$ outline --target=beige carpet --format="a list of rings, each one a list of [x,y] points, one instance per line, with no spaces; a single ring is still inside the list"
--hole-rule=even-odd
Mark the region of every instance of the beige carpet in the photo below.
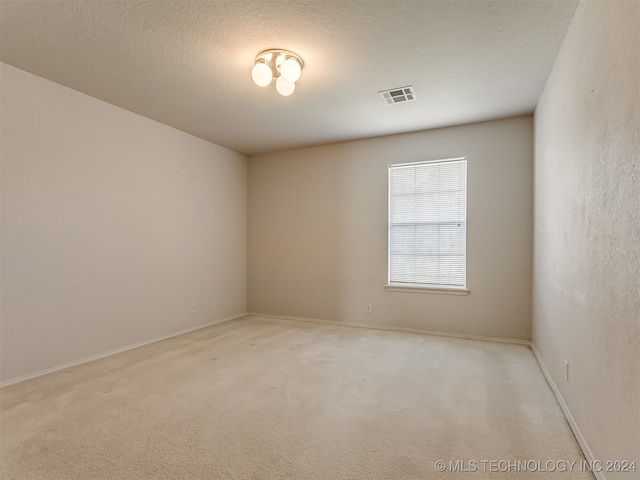
[[[580,472],[581,452],[530,350],[525,346],[254,317],[246,317],[2,389],[1,393],[1,479],[300,479],[470,479],[498,478],[529,479],[594,479],[590,473]],[[523,467],[548,470],[560,460],[577,462],[571,472],[523,472]],[[436,471],[437,460],[445,461],[445,472]],[[458,467],[476,472],[451,472]]]

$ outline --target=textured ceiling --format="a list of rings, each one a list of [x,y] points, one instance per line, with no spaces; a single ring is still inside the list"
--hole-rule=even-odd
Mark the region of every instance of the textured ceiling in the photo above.
[[[475,122],[532,112],[535,106],[575,10],[577,0],[471,0],[325,0],[239,0],[59,1],[3,0],[0,4],[0,52],[2,61],[158,121],[232,149],[247,154]],[[301,55],[306,64],[294,95],[282,98],[273,87],[261,88],[252,83],[250,72],[256,53],[269,48],[286,48]],[[412,84],[419,100],[407,104],[385,105],[377,91]]]

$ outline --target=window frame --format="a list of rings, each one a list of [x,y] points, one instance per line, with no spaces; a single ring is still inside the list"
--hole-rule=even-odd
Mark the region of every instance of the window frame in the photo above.
[[[420,293],[452,295],[467,295],[470,291],[468,287],[467,251],[468,231],[468,164],[467,157],[455,157],[451,158],[412,162],[392,164],[388,164],[387,180],[388,180],[387,203],[387,282],[385,290],[395,292]],[[403,167],[408,167],[418,165],[455,162],[462,161],[466,162],[464,183],[465,189],[465,213],[464,217],[465,233],[464,252],[465,250],[465,286],[453,286],[437,284],[423,284],[391,282],[391,275],[391,172],[392,168]]]

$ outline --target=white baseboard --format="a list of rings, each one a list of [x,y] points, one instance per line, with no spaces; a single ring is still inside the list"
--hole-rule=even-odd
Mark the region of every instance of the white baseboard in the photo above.
[[[120,353],[215,325],[246,316],[253,316],[342,326],[411,333],[496,342],[514,344],[525,345],[530,347],[566,418],[588,462],[593,464],[596,460],[584,438],[559,390],[553,380],[533,342],[526,340],[512,339],[472,335],[388,326],[355,323],[300,317],[267,314],[250,312],[235,315],[178,331],[173,333],[140,342],[99,354],[59,365],[0,383],[0,388],[5,387],[69,368],[88,363]],[[606,480],[602,471],[593,471],[597,480]]]
[[[150,344],[208,327],[236,319],[247,315],[246,313],[242,313],[196,326],[185,329],[172,333],[119,348],[96,355],[69,362],[29,374],[0,383],[0,388],[19,383],[68,368],[77,366],[91,362]]]
[[[247,315],[252,316],[290,320],[334,325],[381,330],[409,333],[415,333],[425,335],[441,336],[458,338],[516,344],[530,346],[530,341],[526,340],[512,339],[496,337],[490,337],[474,335],[416,329],[378,325],[343,322],[328,320],[300,317],[287,316],[258,313],[247,313]]]
[[[490,337],[415,329],[365,324],[342,322],[310,318],[257,313],[249,312],[248,316],[264,317],[306,322],[345,326],[352,327],[412,333],[478,340],[524,345],[530,347],[562,410],[564,415],[570,426],[587,461],[591,464],[595,464],[596,460],[584,438],[569,409],[544,364],[535,346],[532,341],[515,339],[509,339],[497,337]],[[594,471],[593,473],[597,480],[606,480],[603,471]]]
[[[533,342],[531,342],[530,346],[546,379],[550,386],[563,412],[586,459],[589,464],[594,465],[596,460],[590,449],[561,394],[545,365]],[[606,480],[603,471],[592,471],[597,480]]]

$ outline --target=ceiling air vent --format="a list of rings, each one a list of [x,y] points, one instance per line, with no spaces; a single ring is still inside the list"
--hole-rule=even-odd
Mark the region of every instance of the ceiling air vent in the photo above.
[[[409,85],[409,86],[397,88],[389,90],[383,91],[378,92],[386,104],[388,105],[410,101],[416,100],[416,96],[414,91],[413,86]]]

